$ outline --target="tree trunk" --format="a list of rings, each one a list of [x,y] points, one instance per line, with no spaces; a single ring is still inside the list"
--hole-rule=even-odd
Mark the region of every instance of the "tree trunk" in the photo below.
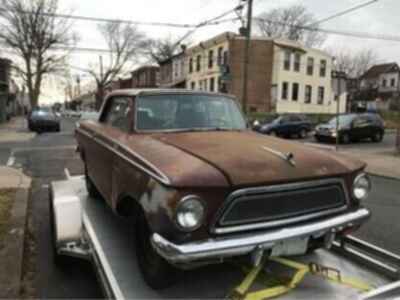
[[[99,111],[103,103],[104,94],[104,90],[103,86],[99,85],[97,87],[97,91],[95,97],[95,108],[98,112]]]

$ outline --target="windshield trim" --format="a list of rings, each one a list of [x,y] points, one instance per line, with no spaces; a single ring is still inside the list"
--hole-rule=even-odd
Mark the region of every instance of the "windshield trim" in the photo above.
[[[230,127],[202,127],[198,128],[194,127],[190,128],[163,129],[154,130],[152,129],[138,129],[137,126],[138,101],[136,101],[140,98],[162,95],[163,93],[158,94],[156,93],[152,93],[150,94],[144,94],[135,96],[134,103],[134,126],[133,130],[137,133],[173,133],[194,132],[198,132],[221,131],[246,131],[248,128],[246,120],[240,106],[237,102],[235,98],[234,98],[228,94],[227,95],[218,93],[212,94],[214,93],[199,93],[199,94],[208,96],[213,97],[223,97],[228,100],[232,101],[237,108],[239,113],[243,119],[246,125],[246,127],[242,129],[234,129]],[[167,95],[177,95],[198,94],[189,92],[187,93],[172,93]]]

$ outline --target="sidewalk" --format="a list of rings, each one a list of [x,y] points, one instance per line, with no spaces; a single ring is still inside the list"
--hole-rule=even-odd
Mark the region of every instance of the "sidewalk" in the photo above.
[[[19,142],[28,140],[32,138],[36,135],[36,133],[30,132],[27,128],[26,121],[25,117],[14,117],[14,118],[9,121],[9,122],[2,124],[0,124],[0,142]]]
[[[25,175],[21,170],[9,167],[1,166],[0,167],[0,189],[28,189],[30,186],[31,182],[31,178]]]
[[[387,177],[389,177],[400,180],[400,154],[396,154],[394,150],[389,150],[378,152],[373,152],[350,150],[342,150],[341,153],[350,157],[361,160],[367,163],[367,172],[376,175]]]

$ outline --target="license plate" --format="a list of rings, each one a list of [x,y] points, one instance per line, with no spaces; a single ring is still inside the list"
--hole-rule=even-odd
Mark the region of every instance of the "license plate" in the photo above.
[[[309,237],[304,237],[300,238],[295,238],[287,240],[286,240],[276,243],[272,249],[271,256],[285,256],[298,255],[305,254],[307,250]]]

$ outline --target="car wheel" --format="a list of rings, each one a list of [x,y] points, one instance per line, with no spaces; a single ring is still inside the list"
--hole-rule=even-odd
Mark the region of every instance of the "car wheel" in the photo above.
[[[344,144],[349,144],[351,141],[349,134],[345,133],[343,133],[340,138],[340,141]]]
[[[273,130],[268,133],[269,135],[274,137],[278,137],[278,135],[276,131]]]
[[[90,177],[89,178],[86,162],[85,165],[85,180],[86,186],[88,193],[88,195],[92,198],[100,198],[101,196]]]
[[[299,135],[299,138],[304,139],[307,137],[307,132],[304,128],[302,129],[301,129],[298,135]]]
[[[139,214],[135,220],[135,228],[136,232],[135,237],[135,245],[138,264],[145,282],[153,289],[156,290],[164,289],[171,286],[177,281],[179,272],[176,268],[171,265],[155,251],[151,243],[151,231],[145,217],[143,212],[139,212]]]
[[[376,132],[372,137],[372,141],[375,142],[381,142],[383,139],[383,134],[380,132]]]

